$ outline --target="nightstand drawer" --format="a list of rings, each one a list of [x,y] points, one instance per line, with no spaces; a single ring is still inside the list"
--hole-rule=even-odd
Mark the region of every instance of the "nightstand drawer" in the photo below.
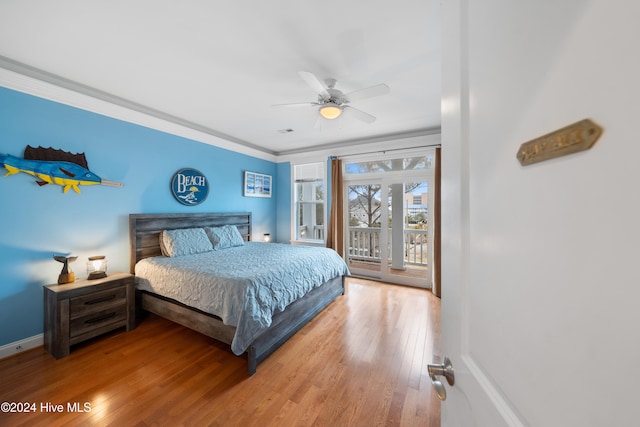
[[[72,338],[109,325],[120,322],[124,324],[127,319],[127,307],[124,303],[114,307],[109,307],[102,310],[89,313],[71,320],[70,325],[70,337]]]
[[[94,313],[110,307],[126,304],[126,288],[123,286],[92,293],[88,295],[81,296],[70,299],[70,315],[71,319],[79,317],[89,313]]]

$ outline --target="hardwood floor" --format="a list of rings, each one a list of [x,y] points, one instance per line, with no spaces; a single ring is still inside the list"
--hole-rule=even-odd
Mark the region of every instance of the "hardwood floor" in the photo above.
[[[29,404],[32,413],[0,413],[0,425],[17,426],[91,425],[144,426],[159,425],[324,426],[440,426],[440,403],[432,389],[426,366],[439,351],[440,303],[429,291],[351,278],[347,281],[347,291],[260,365],[255,375],[248,378],[246,359],[234,356],[223,344],[151,314],[131,332],[118,331],[73,347],[71,356],[56,360],[40,347],[0,361],[0,402],[14,402],[18,405]]]

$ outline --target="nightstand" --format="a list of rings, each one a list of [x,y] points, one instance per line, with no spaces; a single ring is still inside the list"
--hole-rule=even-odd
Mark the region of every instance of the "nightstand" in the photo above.
[[[104,278],[93,280],[78,280],[69,284],[44,286],[44,341],[45,349],[57,359],[67,356],[70,352],[70,346],[124,326],[128,332],[135,327],[135,309],[134,276],[127,273],[114,273]]]

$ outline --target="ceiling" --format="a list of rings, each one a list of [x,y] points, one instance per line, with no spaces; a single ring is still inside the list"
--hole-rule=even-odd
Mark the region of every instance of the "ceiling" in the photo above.
[[[106,99],[275,155],[318,149],[324,146],[434,132],[440,128],[440,53],[439,2],[435,0],[353,0],[349,1],[269,0],[180,0],[94,0],[1,0],[0,8],[0,65]],[[318,120],[317,106],[291,108],[272,105],[317,101],[317,94],[299,76],[298,71],[312,72],[321,80],[332,78],[337,80],[336,88],[346,93],[381,83],[389,85],[390,94],[352,102],[351,106],[377,117],[375,123],[367,124],[345,114],[337,120]]]

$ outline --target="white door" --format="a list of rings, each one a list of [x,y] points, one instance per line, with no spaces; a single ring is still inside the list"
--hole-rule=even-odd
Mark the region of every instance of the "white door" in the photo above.
[[[418,153],[391,153],[374,159],[358,157],[345,160],[344,187],[345,218],[347,226],[346,239],[346,258],[351,274],[382,280],[393,283],[428,288],[432,286],[432,274],[431,261],[433,226],[433,197],[434,153],[432,149],[423,149]]]
[[[424,175],[419,182],[411,182],[400,177],[371,180],[352,180],[345,183],[345,192],[347,200],[347,222],[348,226],[346,255],[349,268],[352,274],[381,280],[392,283],[428,288],[432,286],[431,263],[431,229],[432,215],[428,207],[433,205],[432,178]]]
[[[624,0],[543,0],[526,2],[506,0],[446,0],[441,8],[443,45],[442,160],[442,355],[451,357],[456,380],[442,406],[442,426],[628,426],[640,423],[640,268],[640,177],[638,165],[640,152],[640,3]],[[515,158],[520,144],[588,117],[605,129],[592,149],[523,167]]]
[[[433,213],[430,208],[433,204],[432,179],[426,176],[417,182],[413,182],[408,180],[388,181],[382,186],[384,197],[384,211],[383,220],[388,226],[389,231],[383,240],[384,256],[384,263],[382,267],[382,279],[388,282],[426,288],[432,288],[432,260],[431,253],[432,249]]]

